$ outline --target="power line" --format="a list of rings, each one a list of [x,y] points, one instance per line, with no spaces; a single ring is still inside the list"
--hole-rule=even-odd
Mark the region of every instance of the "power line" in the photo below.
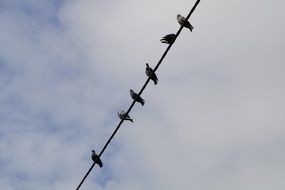
[[[127,116],[132,109],[138,97],[141,95],[148,84],[152,75],[150,75],[147,79],[146,81],[139,92],[137,97],[135,98],[124,116],[120,121],[116,128],[108,140],[105,144],[103,148],[99,154],[98,157],[99,159],[104,152],[119,129],[124,121],[126,116]],[[154,74],[156,70],[157,70],[167,54],[170,49],[174,43],[181,32],[183,28],[186,21],[189,20],[190,17],[196,8],[200,1],[201,0],[197,0],[187,16],[185,22],[180,27],[176,34],[174,39],[172,43],[169,44],[159,61],[154,69],[152,74]],[[95,165],[96,160],[95,160],[81,181],[76,189],[76,190],[80,190],[79,189],[83,183],[94,167]]]

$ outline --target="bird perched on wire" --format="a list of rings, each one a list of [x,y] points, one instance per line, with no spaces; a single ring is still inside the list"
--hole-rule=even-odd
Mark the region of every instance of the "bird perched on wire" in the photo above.
[[[177,20],[180,25],[183,25],[184,22],[184,27],[189,28],[192,33],[193,28],[194,28],[190,23],[187,19],[186,21],[186,18],[182,16],[179,14],[177,16]]]
[[[168,34],[166,35],[160,40],[162,43],[171,44],[174,42],[175,38],[176,35],[174,34]]]
[[[94,162],[100,166],[101,169],[103,166],[103,164],[100,158],[96,153],[95,150],[90,151],[92,152],[91,157]]]
[[[121,112],[117,112],[117,114],[120,119],[128,120],[132,122],[133,122],[133,118],[132,120],[131,117],[127,114],[126,116],[126,112],[123,110],[119,111]],[[124,118],[125,116],[125,119]]]
[[[150,77],[151,81],[152,79],[154,83],[156,86],[158,82],[158,79],[155,73],[154,73],[152,68],[150,67],[149,66],[147,62],[146,64],[146,68],[145,72],[148,77]]]
[[[140,103],[141,103],[142,107],[144,105],[145,101],[139,96],[137,95],[139,94],[135,93],[131,88],[130,90],[130,94],[133,100],[137,99],[135,100]]]

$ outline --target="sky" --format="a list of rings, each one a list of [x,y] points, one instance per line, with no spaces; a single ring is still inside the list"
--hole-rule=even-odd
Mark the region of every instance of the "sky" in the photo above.
[[[251,0],[246,2],[229,0],[207,1],[202,0],[189,20],[194,27],[192,34],[187,28],[183,30],[156,73],[160,82],[155,86],[151,80],[141,97],[145,99],[145,105],[136,104],[129,115],[134,119],[134,123],[124,122],[122,126],[102,156],[104,167],[100,168],[96,165],[80,189],[115,190],[193,189],[198,190],[252,190],[285,189],[285,108],[285,64],[284,46],[285,42],[284,1]],[[100,151],[119,122],[116,113],[122,109],[127,110],[132,101],[129,95],[129,88],[138,92],[147,78],[145,74],[145,63],[148,62],[153,69],[167,46],[159,41],[162,36],[176,32],[179,28],[176,18],[177,14],[187,15],[196,1],[129,0],[0,0],[0,190],[51,190],[66,190],[75,189],[91,165],[91,150]]]

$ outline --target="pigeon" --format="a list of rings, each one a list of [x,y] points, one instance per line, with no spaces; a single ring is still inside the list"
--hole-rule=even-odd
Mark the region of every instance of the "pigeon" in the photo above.
[[[141,103],[142,107],[144,105],[145,101],[139,96],[137,95],[139,94],[135,93],[131,88],[130,90],[130,94],[133,100],[137,99],[135,100],[140,103]]]
[[[95,150],[90,151],[92,152],[91,157],[94,162],[100,166],[101,169],[103,166],[103,164],[100,158],[96,153]]]
[[[147,62],[146,64],[146,68],[145,72],[148,77],[150,77],[151,80],[153,80],[154,84],[157,85],[158,79],[155,73],[154,73],[152,68],[150,67],[149,66]]]
[[[194,28],[190,23],[189,21],[184,18],[186,17],[184,17],[179,14],[177,16],[177,20],[180,25],[183,25],[184,23],[184,27],[189,28],[192,33],[193,28]]]
[[[133,122],[133,119],[130,118],[130,116],[128,114],[126,115],[126,112],[122,110],[120,112],[117,112],[118,116],[121,119],[129,120],[129,121]],[[125,116],[126,115],[126,116]],[[125,118],[124,118],[125,117]]]
[[[174,42],[175,38],[175,34],[170,34],[166,35],[160,40],[162,43],[171,44]]]

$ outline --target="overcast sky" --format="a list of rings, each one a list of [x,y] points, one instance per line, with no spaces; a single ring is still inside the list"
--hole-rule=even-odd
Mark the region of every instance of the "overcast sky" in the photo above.
[[[190,20],[194,28],[192,34],[188,29],[184,29],[157,72],[159,83],[155,87],[151,81],[142,96],[145,100],[145,107],[137,103],[130,114],[135,123],[125,122],[101,158],[105,166],[101,169],[96,166],[83,185],[81,189],[114,190],[168,190],[177,189],[214,190],[285,190],[285,54],[284,49],[285,43],[284,0],[260,0],[238,1],[228,0],[208,1],[202,0]],[[178,0],[174,1],[156,0],[0,0],[0,186],[0,190],[74,190],[92,163],[90,156],[92,149],[100,151],[118,123],[116,112],[122,109],[127,109],[132,101],[129,95],[129,88],[138,92],[146,80],[144,71],[146,61],[153,68],[168,45],[160,43],[159,39],[166,34],[177,32],[179,25],[176,20],[176,14],[187,15],[196,1]]]

